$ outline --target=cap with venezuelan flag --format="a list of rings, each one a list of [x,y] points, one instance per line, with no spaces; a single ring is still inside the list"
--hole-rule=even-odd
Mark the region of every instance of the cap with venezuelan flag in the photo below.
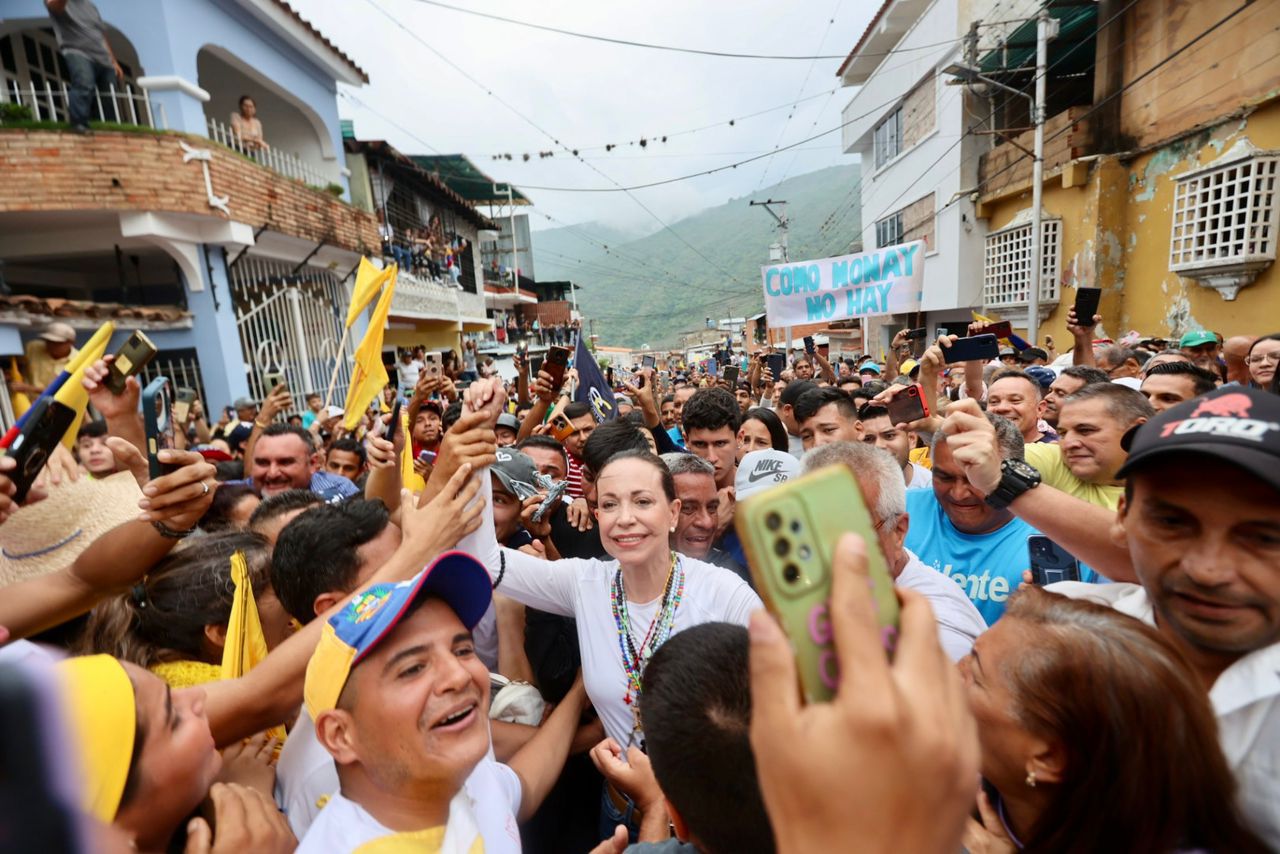
[[[485,567],[472,556],[462,552],[452,551],[443,554],[412,579],[394,585],[379,584],[357,593],[327,622],[306,670],[304,697],[309,713],[314,720],[320,713],[334,708],[353,669],[388,637],[400,620],[428,597],[438,597],[451,607],[468,631],[475,627],[488,609],[492,599],[492,583]]]

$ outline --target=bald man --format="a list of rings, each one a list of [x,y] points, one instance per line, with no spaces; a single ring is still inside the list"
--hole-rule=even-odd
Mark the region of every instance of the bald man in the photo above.
[[[1225,362],[1227,375],[1227,382],[1233,382],[1248,386],[1250,380],[1250,375],[1245,360],[1249,350],[1256,340],[1257,336],[1233,336],[1225,341],[1223,345],[1223,357]]]

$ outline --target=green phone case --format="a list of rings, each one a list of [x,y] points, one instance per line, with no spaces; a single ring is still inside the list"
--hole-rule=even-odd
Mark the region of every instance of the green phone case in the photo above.
[[[868,569],[872,584],[874,601],[887,654],[896,646],[898,626],[898,604],[891,576],[877,538],[874,523],[854,476],[845,466],[829,466],[741,501],[736,511],[736,528],[744,546],[757,591],[791,640],[795,651],[801,691],[807,703],[831,700],[840,681],[828,610],[833,559],[839,537],[848,532],[859,534],[867,543]]]

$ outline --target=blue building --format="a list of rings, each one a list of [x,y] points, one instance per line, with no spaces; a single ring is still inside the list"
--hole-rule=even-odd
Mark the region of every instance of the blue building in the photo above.
[[[96,97],[100,123],[85,137],[53,123],[66,121],[68,77],[42,0],[0,0],[0,358],[21,353],[23,344],[52,319],[74,325],[82,342],[107,316],[116,320],[116,343],[140,327],[162,350],[151,369],[199,391],[210,412],[241,396],[263,397],[263,374],[284,369],[294,393],[326,389],[334,364],[341,364],[336,398],[344,395],[352,341],[342,342],[342,322],[358,258],[380,253],[377,215],[353,204],[338,112],[338,85],[363,86],[369,78],[351,58],[282,0],[96,0],[125,79]],[[243,94],[254,98],[267,147],[257,148],[232,131],[231,118]]]

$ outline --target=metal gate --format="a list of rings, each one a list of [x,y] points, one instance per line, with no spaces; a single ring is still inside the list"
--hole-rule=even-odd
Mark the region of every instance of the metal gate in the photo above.
[[[341,406],[349,386],[355,342],[348,339],[339,354],[349,296],[341,280],[330,270],[305,266],[297,271],[287,263],[245,255],[232,270],[232,282],[239,334],[251,397],[262,400],[271,390],[263,377],[274,372],[283,372],[299,412],[303,407],[305,394],[317,392],[324,396],[337,359],[339,369],[332,400]]]

